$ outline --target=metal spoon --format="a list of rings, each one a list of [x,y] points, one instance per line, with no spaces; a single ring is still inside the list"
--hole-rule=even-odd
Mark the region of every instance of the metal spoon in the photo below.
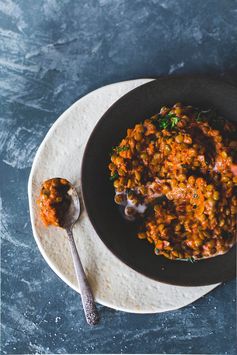
[[[63,221],[62,226],[66,231],[68,235],[69,242],[75,270],[77,278],[80,288],[81,297],[85,315],[88,324],[93,325],[97,324],[99,320],[99,315],[95,304],[93,295],[84,271],[77,249],[73,235],[73,227],[79,217],[80,213],[80,202],[79,197],[75,188],[71,183],[69,188],[68,193],[71,198],[71,202],[67,213],[64,217]]]

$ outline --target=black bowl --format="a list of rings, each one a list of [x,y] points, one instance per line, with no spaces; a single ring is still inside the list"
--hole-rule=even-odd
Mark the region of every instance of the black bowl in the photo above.
[[[91,222],[100,238],[113,254],[133,269],[155,280],[171,284],[189,286],[207,285],[229,280],[235,276],[236,264],[236,246],[224,255],[198,261],[193,263],[182,261],[172,261],[160,256],[156,256],[153,251],[153,246],[146,241],[136,238],[137,224],[125,220],[114,201],[114,190],[113,185],[109,178],[108,164],[110,160],[110,154],[112,147],[116,146],[125,135],[128,128],[158,112],[163,105],[172,105],[177,102],[205,108],[215,107],[226,119],[237,120],[237,89],[232,86],[221,81],[199,76],[200,77],[164,77],[141,86],[128,93],[111,106],[97,124],[88,141],[85,151],[82,164],[82,190],[85,207]]]

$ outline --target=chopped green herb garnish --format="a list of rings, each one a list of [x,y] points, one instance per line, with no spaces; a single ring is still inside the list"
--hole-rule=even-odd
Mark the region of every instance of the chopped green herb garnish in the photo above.
[[[119,147],[121,146],[117,146],[112,148],[112,153],[110,153],[110,156],[112,156],[114,152],[119,153],[120,152],[129,150],[129,146],[125,146]]]
[[[123,147],[118,146],[116,147],[114,147],[113,150],[114,151],[118,153],[124,151],[129,150],[129,146],[121,146]]]
[[[111,176],[110,177],[111,182],[112,181],[116,180],[119,176],[117,172],[115,173]]]
[[[157,123],[158,125],[158,127],[156,128],[165,129],[174,128],[180,120],[181,119],[174,114],[168,113],[167,115],[163,116],[159,115],[155,118],[153,119],[154,123]]]
[[[170,118],[171,120],[171,128],[174,128],[180,120],[180,118],[175,116],[174,116]]]
[[[213,111],[210,109],[208,110],[203,110],[198,112],[196,119],[197,122],[200,122],[208,118],[205,116]]]
[[[161,251],[157,248],[155,248],[155,253],[157,256],[160,252]]]
[[[129,146],[122,146],[124,147],[119,147],[117,148],[117,152],[119,152],[129,150]]]
[[[199,112],[196,118],[196,121],[199,122],[203,121],[205,119],[199,115],[202,115],[202,112]]]
[[[165,129],[169,126],[169,117],[165,116],[162,118],[161,118],[159,122],[160,128]]]

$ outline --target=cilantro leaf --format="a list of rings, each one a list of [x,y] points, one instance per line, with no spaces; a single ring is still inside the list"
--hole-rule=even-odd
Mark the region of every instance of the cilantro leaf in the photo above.
[[[110,177],[111,182],[112,181],[116,180],[119,176],[117,172],[116,172],[111,176]]]
[[[174,128],[180,120],[180,118],[175,116],[173,116],[169,119],[171,119],[171,128]]]
[[[203,114],[203,113],[204,112],[200,111],[197,116],[196,119],[197,122],[200,122],[204,120],[204,117],[199,116]]]
[[[165,129],[169,126],[169,117],[168,119],[166,115],[165,117],[161,118],[159,123],[160,127],[160,128]]]
[[[157,128],[164,129],[171,129],[175,127],[180,120],[180,118],[176,116],[176,115],[172,113],[168,113],[167,115],[163,116],[159,115],[153,119],[153,122],[156,123]]]
[[[203,110],[199,111],[196,117],[196,121],[199,122],[203,121],[203,120],[207,119],[207,117],[211,112],[212,114],[212,110],[210,109],[206,110]]]
[[[129,150],[129,146],[125,146],[119,147],[121,146],[117,146],[112,148],[112,152],[110,154],[111,157],[114,153],[118,153],[120,152]]]
[[[116,147],[114,147],[113,150],[114,151],[118,153],[120,152],[129,150],[129,146],[121,146],[123,147],[118,146]]]

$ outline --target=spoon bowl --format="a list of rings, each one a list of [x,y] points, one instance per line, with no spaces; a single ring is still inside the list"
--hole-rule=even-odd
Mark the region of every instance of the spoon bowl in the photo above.
[[[70,197],[70,204],[66,214],[64,216],[62,223],[62,228],[67,229],[65,230],[73,228],[74,224],[76,223],[79,218],[81,210],[80,206],[80,202],[78,194],[74,186],[70,183],[70,188],[67,193]]]

